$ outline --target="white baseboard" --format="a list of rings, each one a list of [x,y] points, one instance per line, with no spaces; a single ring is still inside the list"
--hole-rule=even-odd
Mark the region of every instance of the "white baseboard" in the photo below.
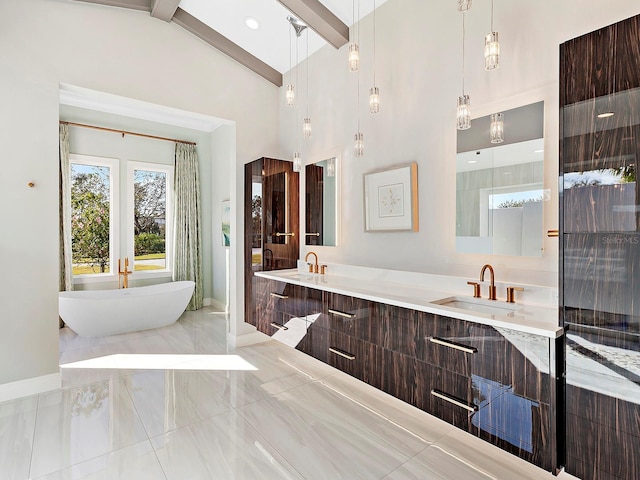
[[[271,337],[258,331],[250,333],[241,335],[235,335],[227,334],[227,344],[235,348],[240,347],[251,345],[259,343],[262,343],[271,339]]]
[[[56,373],[3,384],[0,384],[0,402],[6,401],[37,394],[61,388],[61,373]]]
[[[213,307],[216,311],[223,313],[228,313],[227,309],[225,304],[213,298],[206,298],[203,302],[204,307],[205,306],[209,306]]]

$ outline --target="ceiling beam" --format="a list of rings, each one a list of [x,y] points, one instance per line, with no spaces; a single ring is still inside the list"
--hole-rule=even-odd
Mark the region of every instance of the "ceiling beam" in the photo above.
[[[75,0],[89,3],[126,8],[150,12],[153,17],[155,9],[158,13],[157,18],[167,21],[171,20],[180,26],[238,62],[277,86],[282,86],[282,74],[199,20],[177,6],[180,0]],[[173,4],[177,4],[172,13]],[[170,19],[165,20],[170,13]]]
[[[150,12],[151,16],[167,22],[171,21],[171,20],[177,9],[180,2],[180,0],[152,0],[152,6]]]
[[[279,87],[282,86],[282,74],[261,60],[251,54],[224,36],[196,18],[180,8],[177,8],[172,21],[209,44],[269,81]]]
[[[131,9],[145,11],[150,11],[151,5],[152,0],[75,0],[77,1],[81,1],[86,3],[90,3]]]
[[[306,24],[319,35],[329,43],[338,49],[349,42],[349,27],[345,24],[318,0],[276,0]]]

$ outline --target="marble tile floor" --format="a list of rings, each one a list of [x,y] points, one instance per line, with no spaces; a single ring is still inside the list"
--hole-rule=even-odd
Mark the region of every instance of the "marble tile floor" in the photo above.
[[[0,404],[0,479],[130,479],[134,480],[285,479],[374,479],[397,480],[422,479],[509,479],[552,480],[554,476],[278,342],[270,341],[233,350],[226,345],[227,318],[207,309],[185,313],[175,325],[161,329],[96,339],[81,338],[66,328],[60,331],[60,361],[63,380],[63,389]],[[573,478],[564,473],[557,477],[562,480]]]

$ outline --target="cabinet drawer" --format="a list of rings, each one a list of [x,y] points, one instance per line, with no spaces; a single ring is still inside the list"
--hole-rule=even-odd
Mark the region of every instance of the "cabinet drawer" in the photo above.
[[[437,317],[432,325],[428,326],[424,341],[424,350],[422,358],[426,362],[471,378],[477,381],[484,380],[508,387],[521,396],[537,400],[548,402],[550,394],[549,373],[550,343],[546,338],[526,333],[443,317]]]
[[[273,310],[286,314],[293,317],[302,317],[306,315],[306,288],[304,287],[287,283],[269,280],[265,297],[270,304]]]
[[[374,303],[369,301],[352,297],[345,296],[333,293],[327,293],[325,297],[326,299],[321,315],[314,321],[318,326],[334,332],[345,334],[360,340],[377,343],[378,342],[372,341],[371,322],[371,310]]]
[[[473,393],[471,378],[422,362],[416,362],[416,377],[415,381],[416,395],[416,406],[441,419],[457,427],[468,430],[471,417],[479,408]]]
[[[327,330],[316,324],[312,324],[309,329],[312,347],[310,354],[314,357],[340,370],[377,388],[381,387],[383,361],[383,351],[380,347],[341,333]]]

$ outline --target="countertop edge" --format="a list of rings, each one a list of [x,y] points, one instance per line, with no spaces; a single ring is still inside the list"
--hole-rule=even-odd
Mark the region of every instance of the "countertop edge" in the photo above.
[[[492,315],[479,313],[466,313],[454,308],[434,304],[427,300],[416,302],[415,298],[401,298],[391,295],[386,295],[382,292],[369,292],[353,288],[347,289],[341,286],[333,286],[328,283],[323,285],[314,281],[292,278],[291,274],[296,270],[281,270],[279,271],[265,271],[253,272],[256,276],[277,281],[334,293],[351,296],[363,299],[434,314],[442,315],[467,321],[534,334],[554,339],[563,335],[565,329],[559,325],[553,328],[545,326],[534,326],[511,321],[507,319],[496,318]],[[424,298],[433,297],[455,296],[453,293],[424,289]],[[557,315],[557,307],[550,307],[532,306],[525,304],[520,304],[527,308],[532,308],[539,311],[554,311]],[[315,275],[309,275],[314,280],[323,278]]]

